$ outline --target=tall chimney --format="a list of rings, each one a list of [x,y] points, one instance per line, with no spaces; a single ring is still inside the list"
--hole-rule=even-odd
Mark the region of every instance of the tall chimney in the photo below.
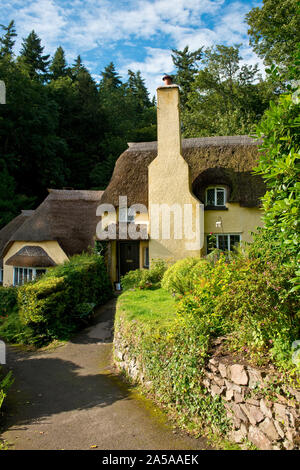
[[[150,264],[153,259],[175,260],[191,256],[200,256],[200,250],[203,244],[203,229],[204,225],[203,214],[200,201],[192,194],[191,189],[189,169],[188,164],[182,156],[181,149],[181,137],[179,103],[179,86],[171,84],[157,88],[157,114],[158,136],[158,156],[148,165],[149,231],[150,235],[149,246]]]
[[[179,100],[179,87],[176,85],[165,85],[167,86],[162,86],[157,89],[157,110],[158,142],[158,157],[168,158],[173,156],[178,157],[181,153],[181,140],[180,123]]]

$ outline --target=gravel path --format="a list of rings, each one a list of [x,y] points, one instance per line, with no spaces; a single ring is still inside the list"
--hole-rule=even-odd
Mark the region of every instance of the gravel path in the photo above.
[[[114,450],[143,449],[198,450],[208,448],[204,439],[194,439],[174,429],[152,402],[129,390],[112,371],[111,361],[112,345],[112,330],[116,299],[114,299],[99,309],[95,325],[86,329],[70,342],[53,350],[31,353],[25,352],[9,347],[7,365],[13,372],[15,381],[4,408],[5,422],[1,437],[7,441],[13,449],[104,449]]]

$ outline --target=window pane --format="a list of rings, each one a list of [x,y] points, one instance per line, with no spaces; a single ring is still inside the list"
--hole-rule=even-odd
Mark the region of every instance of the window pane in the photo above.
[[[32,279],[32,269],[28,269],[28,280],[31,281]]]
[[[218,235],[218,248],[222,251],[228,251],[228,236],[226,235]]]
[[[215,204],[215,189],[213,188],[209,189],[207,189],[206,196],[206,204],[209,205],[214,206]]]
[[[234,247],[235,246],[239,244],[240,240],[240,235],[230,235],[230,251],[232,251]]]
[[[22,268],[18,268],[19,274],[19,280],[18,284],[21,285],[19,284],[23,284],[23,270]]]
[[[225,204],[225,190],[222,188],[217,188],[217,200],[216,204],[219,206],[224,206]]]

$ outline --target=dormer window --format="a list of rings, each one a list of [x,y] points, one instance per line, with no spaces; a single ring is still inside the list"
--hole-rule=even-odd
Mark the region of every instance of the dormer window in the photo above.
[[[217,207],[225,207],[226,201],[226,189],[223,187],[217,186],[213,186],[215,187],[209,187],[206,189],[205,198],[205,204],[206,206]]]

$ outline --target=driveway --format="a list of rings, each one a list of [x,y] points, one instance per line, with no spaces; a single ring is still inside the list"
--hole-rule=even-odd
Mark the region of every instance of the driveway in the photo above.
[[[204,439],[194,439],[175,429],[167,420],[162,412],[148,400],[126,386],[113,371],[111,360],[112,354],[112,331],[116,300],[115,298],[99,309],[96,323],[79,334],[71,341],[53,350],[31,353],[10,347],[8,352],[7,365],[13,371],[15,382],[4,407],[4,428],[1,437],[7,441],[13,449],[59,449],[107,449],[112,450],[145,449],[196,450],[208,448]]]

